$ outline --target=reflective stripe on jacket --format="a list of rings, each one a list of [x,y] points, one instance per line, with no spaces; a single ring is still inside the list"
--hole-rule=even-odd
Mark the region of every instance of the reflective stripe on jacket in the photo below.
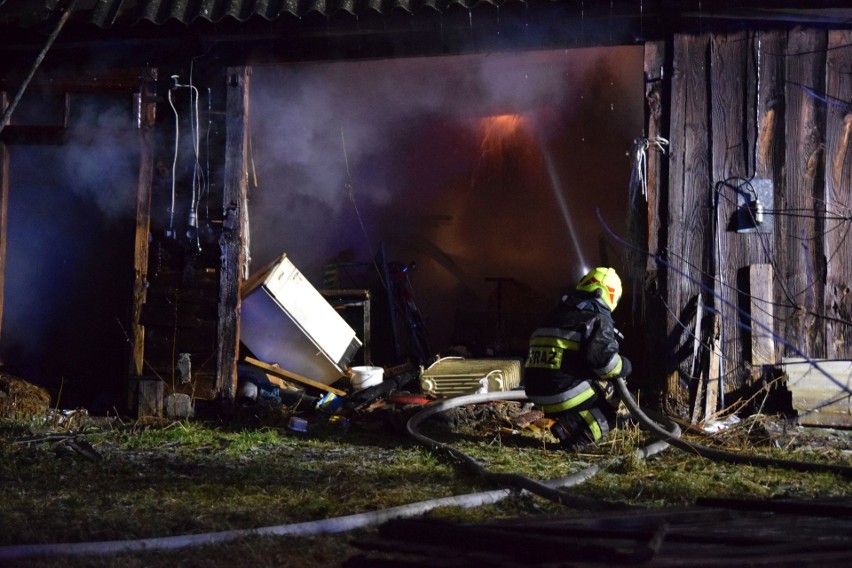
[[[541,326],[534,331],[530,339],[529,353],[525,366],[524,382],[526,394],[535,402],[536,397],[556,396],[559,400],[541,406],[566,405],[571,398],[566,393],[577,386],[578,382],[600,379],[611,379],[619,376],[623,366],[610,311],[605,305],[588,294],[577,293],[565,298],[556,309],[547,316]]]

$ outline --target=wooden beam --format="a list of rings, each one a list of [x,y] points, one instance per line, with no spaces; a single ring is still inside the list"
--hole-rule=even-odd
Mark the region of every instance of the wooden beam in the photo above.
[[[5,277],[6,256],[7,244],[7,216],[9,193],[9,153],[5,143],[0,139],[0,337],[2,337],[2,328],[4,301]],[[9,103],[5,92],[0,91],[0,115],[6,109]]]
[[[774,306],[772,300],[773,273],[772,266],[768,264],[754,264],[749,267],[749,311],[751,322],[750,338],[751,352],[752,378],[755,379],[759,377],[764,366],[773,365],[775,361],[775,338],[771,332],[774,321]]]
[[[155,150],[154,145],[154,129],[156,117],[156,102],[155,104],[157,70],[150,70],[150,76],[137,88],[136,101],[137,125],[139,129],[139,170],[137,182],[137,199],[134,256],[134,278],[129,340],[131,352],[129,391],[131,395],[138,390],[135,385],[143,373],[145,330],[140,322],[143,305],[145,304],[148,280],[149,239],[151,216],[151,200]],[[142,410],[143,400],[137,402],[137,413]],[[133,404],[131,398],[130,409]]]
[[[345,396],[346,392],[329,386],[292,372],[286,370],[276,365],[265,363],[251,357],[246,357],[245,362],[262,369],[268,373],[288,379],[311,387],[329,392],[339,396]]]
[[[666,259],[672,268],[666,270],[661,288],[664,302],[670,307],[671,317],[666,327],[668,339],[665,349],[672,359],[664,399],[670,412],[682,417],[689,417],[689,397],[687,378],[691,375],[694,365],[688,354],[691,337],[688,332],[687,305],[698,294],[707,269],[693,259],[703,259],[707,253],[708,235],[712,229],[707,209],[696,205],[708,201],[708,189],[710,177],[709,146],[710,126],[708,122],[708,85],[709,77],[707,66],[710,37],[706,34],[693,35],[679,34],[674,37],[673,67],[671,93],[670,147],[669,176],[665,215],[660,221],[665,227],[665,239]]]
[[[73,66],[52,69],[47,73],[36,74],[29,85],[29,89],[40,92],[59,93],[89,93],[93,94],[116,93],[122,93],[133,94],[138,92],[140,83],[148,81],[152,72],[151,68],[145,67],[131,67],[91,71],[82,71]],[[21,79],[17,77],[0,76],[0,88],[9,87],[20,84]]]
[[[645,105],[645,136],[649,144],[646,156],[647,169],[646,174],[647,190],[646,197],[646,242],[644,246],[648,254],[644,254],[644,280],[637,283],[643,288],[634,292],[642,298],[642,318],[640,323],[647,332],[642,334],[641,354],[639,363],[650,388],[655,392],[664,392],[668,389],[666,385],[666,359],[659,356],[660,346],[665,344],[666,320],[658,300],[665,275],[661,272],[654,255],[660,253],[661,238],[665,239],[662,229],[662,220],[665,216],[668,186],[666,176],[668,159],[652,141],[670,137],[666,127],[669,119],[664,114],[670,112],[670,105],[666,104],[669,95],[671,70],[666,42],[646,42],[644,52]]]
[[[664,107],[664,102],[667,97],[666,87],[671,69],[666,69],[666,46],[664,42],[649,42],[645,44],[644,61],[645,93],[645,129],[647,140],[652,141],[661,138],[668,139],[668,132],[664,131],[664,119],[663,112],[671,110]],[[652,253],[657,253],[659,249],[660,216],[661,212],[659,208],[661,194],[665,182],[663,153],[651,145],[647,154],[647,198],[648,217],[647,250]],[[651,256],[646,258],[648,272],[656,276],[657,265]]]
[[[226,70],[226,129],[223,204],[224,215],[220,240],[222,251],[219,296],[217,345],[218,349],[216,391],[231,399],[235,398],[237,385],[237,360],[239,353],[240,288],[246,276],[246,225],[248,154],[248,132],[250,67],[233,67]]]
[[[722,352],[720,343],[721,325],[721,318],[717,313],[713,319],[713,334],[711,338],[711,346],[709,363],[706,380],[705,391],[704,421],[715,419],[718,410],[719,402],[721,367],[721,360]]]

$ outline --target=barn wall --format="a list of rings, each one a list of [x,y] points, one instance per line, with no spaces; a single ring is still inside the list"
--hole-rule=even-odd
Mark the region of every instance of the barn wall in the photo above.
[[[649,207],[649,250],[656,262],[648,265],[648,296],[666,315],[666,380],[662,389],[668,410],[698,418],[733,406],[746,397],[758,379],[785,356],[849,358],[852,353],[848,340],[850,274],[849,191],[852,184],[852,115],[848,101],[852,101],[850,32],[797,28],[785,31],[679,34],[666,44],[652,44],[646,51],[667,62],[668,80],[661,83],[671,102],[662,114],[668,117],[668,177],[659,177],[657,203]],[[757,194],[767,213],[763,224],[754,224],[746,207]],[[654,117],[654,104],[667,99],[664,93],[649,98],[648,116]],[[667,57],[659,57],[659,49],[668,50]],[[659,350],[659,345],[648,345],[648,351]]]
[[[852,275],[852,237],[849,230],[849,220],[835,218],[850,215],[852,188],[852,48],[852,30],[829,32],[828,37],[826,92],[830,100],[836,103],[827,105],[826,128],[826,176],[825,183],[826,209],[832,213],[826,219],[826,249],[828,256],[825,293],[826,325],[826,357],[831,358],[848,358],[852,349],[852,327],[844,323],[852,320]]]

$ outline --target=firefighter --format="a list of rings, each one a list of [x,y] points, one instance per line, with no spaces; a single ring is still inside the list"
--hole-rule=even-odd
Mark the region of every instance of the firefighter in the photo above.
[[[529,353],[525,366],[524,381],[525,395],[554,422],[551,431],[564,449],[575,450],[600,440],[615,426],[618,397],[614,395],[612,380],[626,377],[632,372],[632,365],[627,358],[619,354],[618,333],[613,324],[612,313],[621,298],[622,290],[620,278],[613,268],[599,267],[592,270],[581,279],[573,292],[563,296],[559,304],[544,320],[541,326],[531,335]]]

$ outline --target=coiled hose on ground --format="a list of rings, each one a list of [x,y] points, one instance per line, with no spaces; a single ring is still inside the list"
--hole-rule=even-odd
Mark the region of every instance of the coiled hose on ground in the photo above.
[[[639,406],[627,388],[625,380],[618,378],[615,382],[618,395],[628,408],[633,418],[659,439],[663,440],[680,449],[709,459],[731,463],[784,468],[804,472],[830,472],[848,477],[852,476],[852,467],[836,464],[828,464],[787,460],[743,454],[713,448],[688,442],[662,428],[657,422],[649,417]]]
[[[582,508],[598,504],[592,501],[561,494],[556,488],[575,486],[584,482],[600,471],[600,466],[593,465],[585,469],[565,477],[541,482],[519,480],[495,474],[490,479],[494,481],[502,480],[509,488],[440,498],[379,510],[314,521],[235,530],[144,539],[70,543],[32,544],[0,546],[0,561],[42,556],[102,556],[133,552],[161,550],[176,550],[200,546],[220,544],[255,536],[283,536],[302,537],[345,532],[375,525],[394,519],[418,516],[440,507],[470,508],[496,503],[516,493],[519,486],[529,487],[534,493],[554,496]],[[498,400],[522,400],[526,398],[522,392],[513,391],[463,397],[432,403],[410,419],[408,423],[416,425],[437,412],[447,410],[451,403],[455,406]],[[647,457],[665,449],[669,445],[663,441],[635,451],[639,457]],[[434,447],[426,437],[417,440]]]
[[[407,424],[408,433],[420,443],[434,449],[440,449],[459,459],[470,469],[490,480],[512,488],[442,498],[380,510],[315,521],[209,533],[133,540],[69,543],[12,545],[0,547],[0,560],[11,560],[39,556],[82,555],[101,556],[139,551],[172,550],[223,543],[254,536],[314,536],[320,534],[344,532],[377,524],[393,519],[420,515],[439,507],[473,507],[499,502],[521,489],[558,502],[585,509],[613,506],[565,493],[558,489],[580,485],[602,469],[595,465],[567,477],[541,482],[514,474],[500,474],[489,472],[477,461],[452,447],[430,439],[417,431],[417,426],[430,416],[457,406],[501,400],[527,400],[521,390],[464,396],[432,403],[410,418]],[[824,471],[850,476],[852,468],[846,466],[793,461],[743,455],[689,443],[681,439],[679,428],[672,423],[668,431],[647,415],[638,405],[620,378],[616,382],[617,392],[636,420],[658,438],[658,441],[636,451],[638,457],[645,458],[662,451],[670,444],[685,451],[712,459],[737,463],[788,468],[800,471]]]
[[[600,470],[599,466],[592,466],[569,482],[555,480],[546,482],[540,482],[519,474],[491,472],[475,459],[449,445],[441,443],[424,435],[418,431],[419,425],[428,418],[438,413],[462,406],[502,400],[524,401],[528,399],[523,391],[507,391],[459,396],[431,403],[411,418],[406,426],[409,435],[422,444],[428,447],[445,452],[462,463],[467,469],[500,486],[524,490],[555,502],[580,509],[624,508],[625,506],[569,494],[558,488],[577,485],[591,477]],[[667,441],[662,439],[636,451],[638,457],[645,458],[661,451],[668,446]],[[670,431],[663,430],[668,438],[677,438],[680,433],[679,427],[672,422]]]

